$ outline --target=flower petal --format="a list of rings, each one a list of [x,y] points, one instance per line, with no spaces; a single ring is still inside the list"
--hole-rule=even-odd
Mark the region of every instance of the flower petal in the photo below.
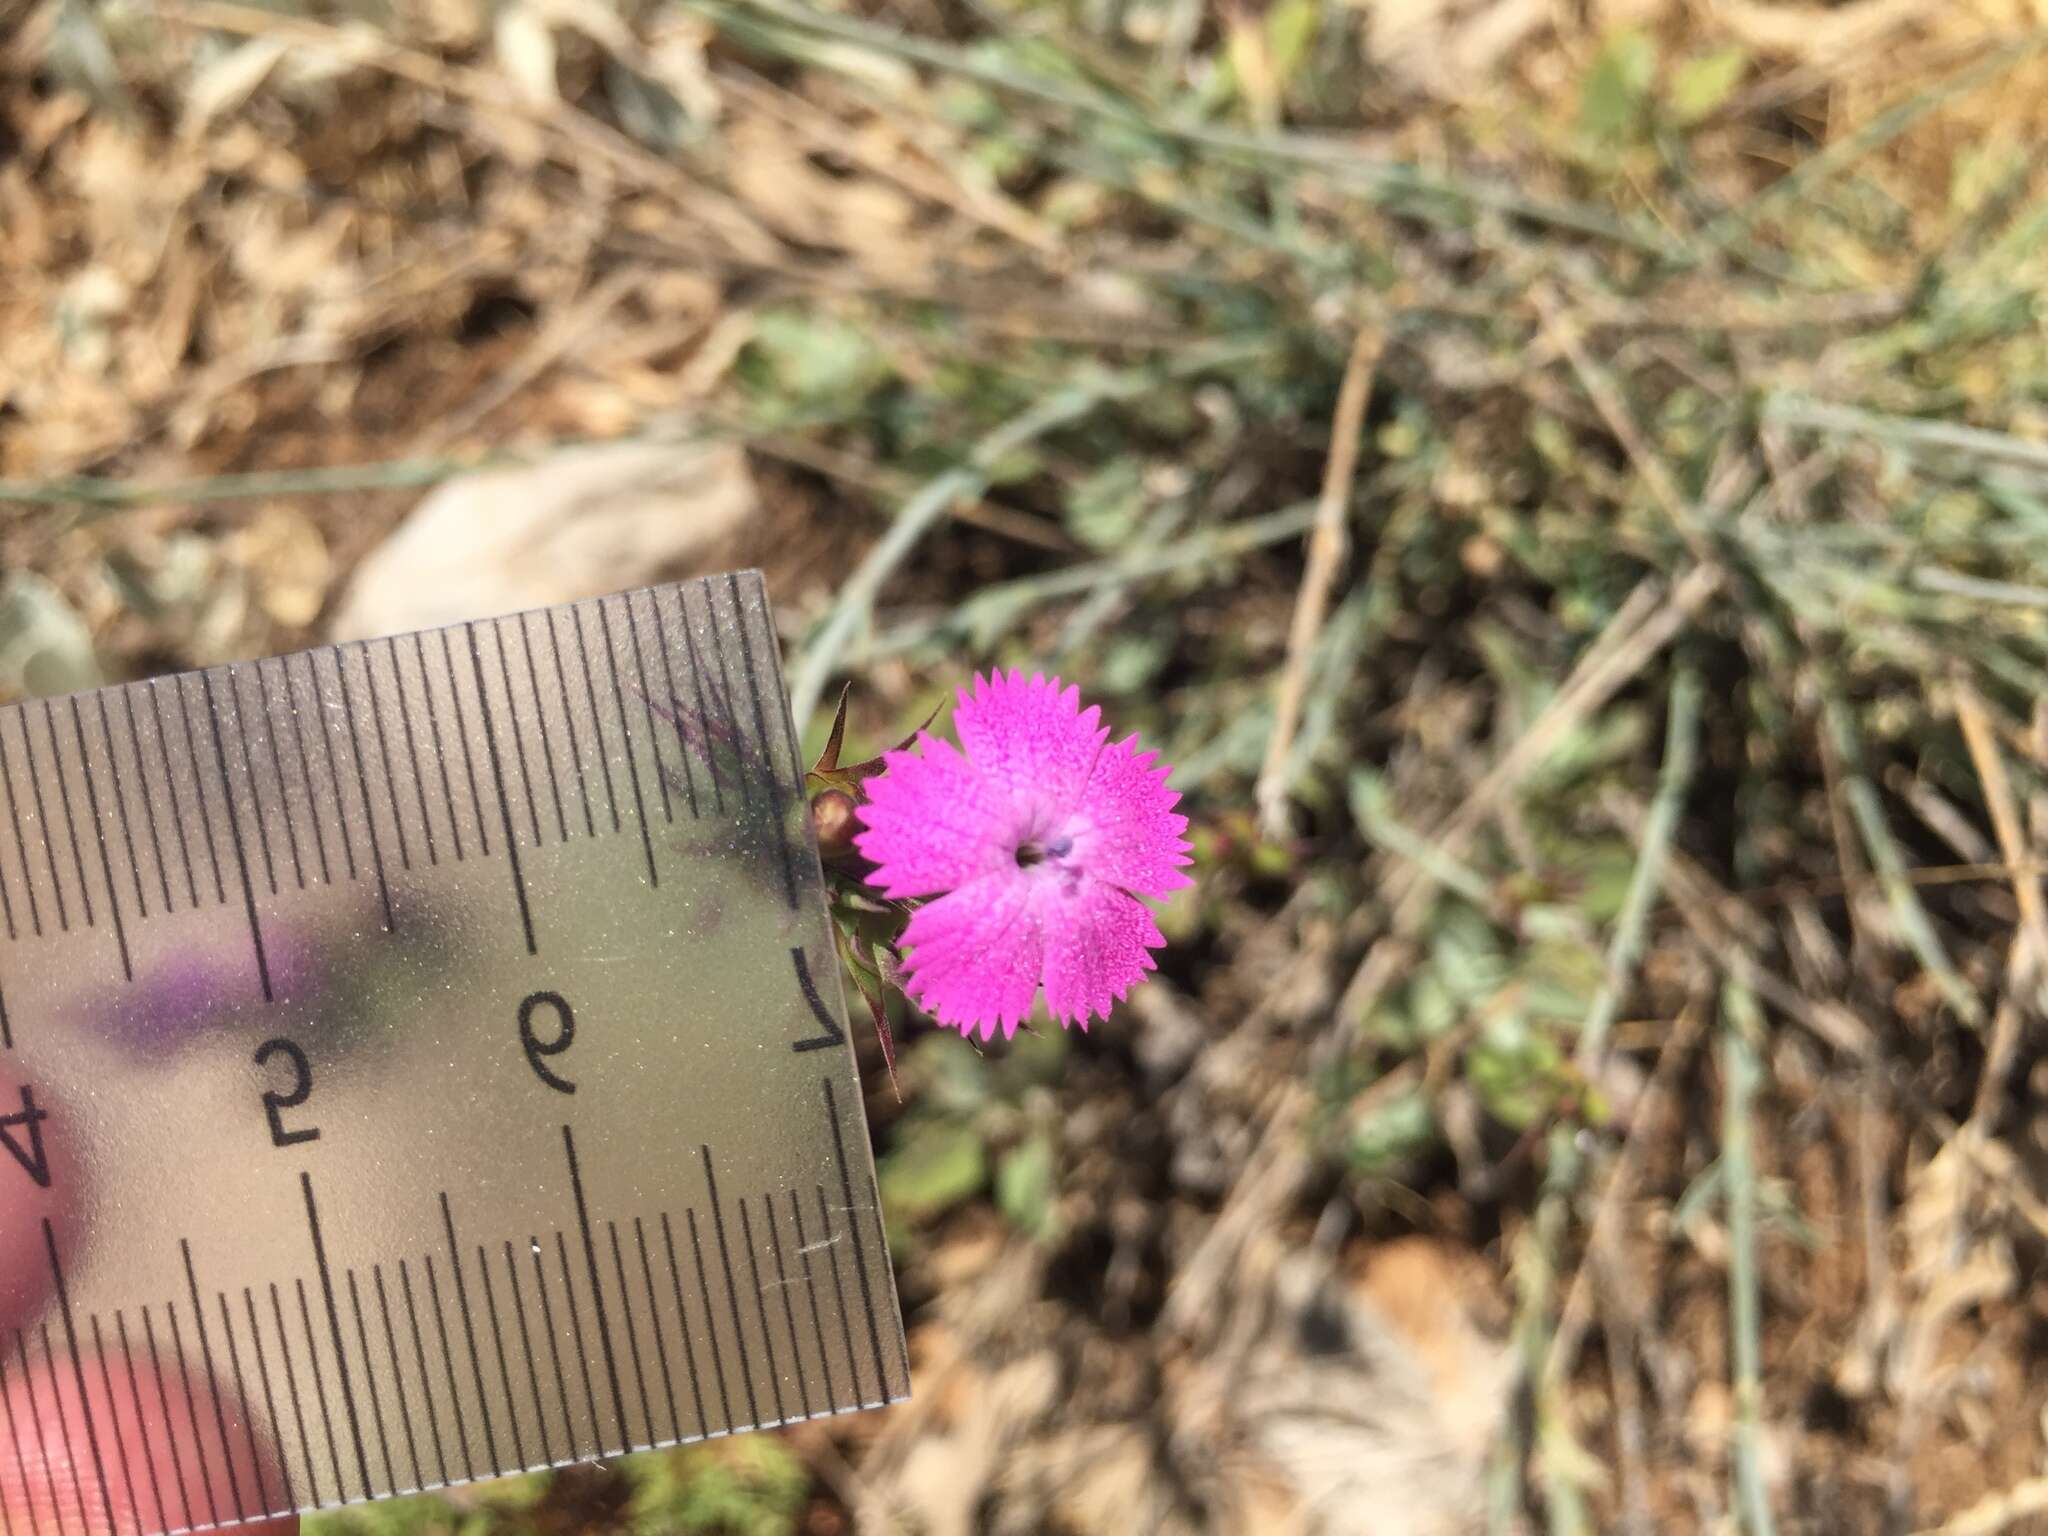
[[[999,1024],[1007,1039],[1029,1013],[1040,982],[1049,928],[1055,925],[1061,896],[1056,883],[1015,869],[986,877],[917,909],[904,935],[906,992],[939,1020],[968,1034],[978,1027],[983,1039],[991,1038]]]
[[[1085,1029],[1092,1015],[1107,1018],[1111,1009],[1155,964],[1149,951],[1166,943],[1149,909],[1125,892],[1100,882],[1087,881],[1059,912],[1059,919],[1047,935],[1043,965],[1045,991],[1050,1014],[1064,1026],[1072,1024]]]
[[[865,829],[854,837],[861,854],[878,867],[873,883],[890,899],[926,896],[957,889],[984,876],[1015,868],[1013,823],[1004,789],[991,783],[950,744],[920,732],[917,750],[885,754],[886,772],[866,782],[867,801],[857,809]]]
[[[1193,883],[1182,867],[1191,862],[1188,843],[1182,836],[1188,821],[1172,811],[1181,796],[1166,786],[1170,769],[1156,766],[1157,752],[1139,752],[1136,735],[1102,749],[1074,819],[1077,834],[1073,862],[1090,877],[1143,895],[1161,896]]]
[[[1016,816],[1019,835],[1037,834],[1078,803],[1108,733],[1100,724],[1100,707],[1081,708],[1079,690],[1037,673],[1027,679],[1021,671],[976,678],[972,692],[962,689],[954,722],[963,750],[979,772],[1004,791]]]

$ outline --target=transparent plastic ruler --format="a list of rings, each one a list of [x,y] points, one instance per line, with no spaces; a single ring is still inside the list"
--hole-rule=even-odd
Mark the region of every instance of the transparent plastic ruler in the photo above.
[[[908,1395],[908,1366],[798,757],[761,581],[747,573],[73,695],[0,712],[0,1536],[203,1529],[879,1405]]]

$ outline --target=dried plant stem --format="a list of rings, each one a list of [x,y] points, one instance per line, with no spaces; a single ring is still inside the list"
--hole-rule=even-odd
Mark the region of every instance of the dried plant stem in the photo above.
[[[1611,1392],[1615,1403],[1616,1435],[1622,1526],[1629,1536],[1646,1536],[1655,1529],[1651,1513],[1649,1476],[1646,1451],[1648,1441],[1644,1426],[1637,1346],[1633,1321],[1610,1312],[1603,1320]]]
[[[2034,29],[1901,101],[1856,130],[1802,161],[1792,172],[1775,180],[1748,200],[1728,210],[1700,232],[1701,241],[1725,249],[1738,245],[1760,219],[1773,210],[1805,200],[1811,189],[1895,139],[1929,113],[2005,75],[2048,45],[2048,30]]]
[[[1772,1536],[1774,1526],[1762,1469],[1760,1312],[1761,1296],[1757,1256],[1757,1200],[1751,1111],[1760,1073],[1757,1049],[1763,1023],[1753,995],[1741,981],[1730,978],[1724,986],[1723,1058],[1725,1079],[1722,1159],[1730,1239],[1729,1297],[1734,1415],[1733,1445],[1734,1501],[1749,1536]]]
[[[1824,726],[1842,766],[1841,791],[1891,909],[1898,930],[1958,1016],[1974,1025],[1982,1020],[1982,1006],[1954,964],[1907,874],[1905,857],[1892,832],[1874,785],[1864,770],[1861,743],[1851,711],[1832,680],[1818,669]]]
[[[1770,927],[1742,900],[1720,886],[1713,877],[1674,849],[1669,858],[1665,882],[1672,902],[1705,953],[1729,979],[1749,989],[1832,1048],[1860,1061],[1876,1051],[1877,1033],[1846,1004],[1830,998],[1812,999],[1760,960],[1754,950]],[[1615,794],[1605,801],[1609,814],[1630,834],[1641,838],[1649,811],[1631,795]]]
[[[1627,983],[1643,953],[1651,914],[1661,896],[1665,867],[1695,763],[1702,694],[1699,676],[1692,668],[1682,665],[1675,670],[1668,705],[1665,753],[1658,786],[1640,842],[1640,848],[1606,956],[1606,973],[1586,1019],[1576,1053],[1580,1067],[1591,1075],[1598,1065]]]
[[[2033,1516],[2048,1513],[2048,1475],[2023,1480],[2009,1488],[1991,1494],[1939,1526],[1926,1528],[1918,1536],[1994,1536]]]
[[[1998,746],[1989,711],[1960,667],[1951,674],[1951,685],[1966,744],[1983,789],[1987,808],[2021,916],[2021,936],[2032,950],[2027,975],[2037,977],[2048,964],[2048,909],[2044,906],[2037,875],[2032,871],[2013,788]]]
[[[44,481],[0,481],[0,503],[80,508],[84,520],[138,507],[387,489],[419,488],[513,460],[505,456],[469,456],[395,461],[294,470],[229,474],[168,481],[133,481],[116,477],[76,476]]]
[[[1673,262],[1689,259],[1693,253],[1663,234],[1591,207],[1541,201],[1516,189],[1476,178],[1452,178],[1417,164],[1369,157],[1344,140],[1281,132],[1242,133],[1164,114],[1154,103],[985,60],[966,49],[861,20],[775,0],[692,0],[693,4],[736,30],[744,29],[762,43],[772,42],[775,29],[830,39],[975,82],[991,90],[1077,116],[1111,120],[1152,137],[1253,166],[1312,169],[1372,198],[1425,195],[1615,242]],[[835,61],[827,54],[816,62],[831,66]]]
[[[1087,596],[1066,619],[1056,643],[1055,655],[1063,658],[1080,649],[1115,615],[1122,611],[1127,598],[1125,584],[1115,583],[1101,586]],[[1166,547],[1173,536],[1181,532],[1190,511],[1185,501],[1177,498],[1154,509],[1142,527],[1131,538],[1124,552],[1139,555],[1154,553]]]
[[[1710,566],[1714,554],[1699,529],[1696,514],[1679,487],[1674,474],[1643,435],[1613,379],[1583,346],[1574,321],[1562,312],[1554,295],[1540,285],[1530,296],[1546,338],[1566,357],[1586,394],[1658,504],[1698,561]]]
[[[1698,566],[1686,572],[1672,587],[1667,598],[1640,625],[1582,661],[1545,709],[1484,777],[1451,820],[1445,836],[1457,831],[1459,845],[1492,815],[1501,800],[1525,779],[1575,728],[1605,704],[1683,631],[1707,600],[1722,587],[1722,572],[1716,566]]]
[[[453,412],[431,423],[414,444],[416,450],[438,451],[462,438],[493,412],[520,393],[603,326],[613,312],[644,279],[644,274],[630,267],[609,274],[543,326],[517,357]]]
[[[1158,384],[1156,370],[1132,370],[1090,377],[1052,393],[978,440],[962,463],[932,478],[901,507],[887,532],[849,576],[795,664],[790,691],[793,713],[800,732],[815,710],[830,679],[849,663],[851,642],[870,617],[881,588],[955,503],[985,491],[991,474],[1007,456],[1112,400],[1133,398]],[[1193,350],[1175,359],[1166,372],[1181,377],[1234,363],[1241,364],[1267,350],[1267,342],[1232,342]]]
[[[1210,564],[1234,561],[1256,550],[1300,537],[1312,521],[1313,507],[1304,505],[1187,534],[1162,547],[1135,546],[1121,554],[986,586],[942,617],[908,621],[876,636],[863,657],[867,661],[907,653],[927,644],[966,641],[984,650],[1038,604],[1058,597],[1120,593],[1141,581]],[[1190,764],[1180,764],[1176,783],[1189,783]]]
[[[1292,747],[1308,689],[1314,648],[1329,610],[1331,592],[1349,546],[1345,520],[1351,507],[1364,419],[1376,367],[1384,346],[1384,329],[1369,322],[1355,336],[1340,387],[1315,522],[1308,537],[1306,562],[1291,621],[1285,664],[1277,687],[1273,727],[1254,793],[1262,827],[1271,838],[1285,835]]]
[[[1650,1080],[1631,1117],[1629,1128],[1598,1198],[1590,1224],[1586,1256],[1565,1293],[1549,1357],[1544,1363],[1544,1378],[1552,1389],[1560,1386],[1575,1365],[1591,1316],[1597,1255],[1618,1242],[1619,1229],[1646,1151],[1647,1127],[1656,1121],[1675,1092],[1678,1072],[1689,1059],[1710,1015],[1703,997],[1692,1000],[1673,1022],[1659,1049]]]
[[[2039,883],[2032,873],[2022,873],[2026,860],[2025,838],[2012,788],[1987,709],[1960,668],[1951,677],[1959,721],[1980,782],[2020,913],[2020,932],[2012,947],[2008,990],[1994,1011],[1990,1042],[1965,1132],[1986,1137],[1996,1134],[2001,1100],[2017,1050],[2022,1019],[2021,999],[2034,992],[2048,968],[2048,913],[2044,913]]]
[[[626,181],[687,208],[692,219],[745,258],[771,264],[781,255],[777,240],[744,205],[633,140],[628,134],[562,100],[543,107],[528,103],[485,70],[448,63],[435,55],[402,45],[373,30],[341,27],[226,0],[166,0],[160,12],[171,21],[242,36],[274,38],[285,45],[310,48],[358,65],[372,67],[463,104],[481,119],[498,118],[526,123],[550,136],[566,163],[590,162]]]
[[[1673,640],[1722,583],[1719,566],[1693,566],[1659,602],[1656,582],[1650,578],[1632,594],[1546,707],[1428,840],[1452,859],[1462,857],[1466,845],[1509,795],[1573,728],[1596,711]],[[1392,980],[1405,949],[1427,915],[1435,885],[1427,871],[1412,863],[1400,862],[1386,883],[1393,914],[1389,930],[1365,954],[1348,984],[1338,1010],[1345,1019],[1364,1018]]]
[[[1960,456],[1988,465],[2035,472],[2048,472],[2048,445],[2001,432],[1952,422],[1888,415],[1791,394],[1773,394],[1763,403],[1764,420],[1832,435],[1867,437],[1904,450]]]

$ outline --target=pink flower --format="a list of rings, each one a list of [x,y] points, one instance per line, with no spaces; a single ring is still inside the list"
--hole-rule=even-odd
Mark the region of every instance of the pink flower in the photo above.
[[[1154,752],[1139,752],[1135,735],[1112,745],[1098,707],[1081,708],[1079,691],[1042,675],[977,677],[972,691],[961,689],[955,722],[964,752],[921,731],[914,750],[887,753],[885,773],[869,781],[857,847],[877,867],[872,882],[890,899],[932,898],[916,909],[903,936],[905,989],[943,1023],[990,1039],[999,1024],[1008,1039],[1028,1014],[1041,983],[1053,1018],[1084,1028],[1155,966],[1149,951],[1165,942],[1141,897],[1159,897],[1190,884],[1185,823]]]

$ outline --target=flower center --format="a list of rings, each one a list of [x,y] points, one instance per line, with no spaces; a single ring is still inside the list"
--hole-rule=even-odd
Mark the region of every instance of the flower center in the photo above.
[[[1046,862],[1064,860],[1073,850],[1073,840],[1071,836],[1061,835],[1041,841],[1033,840],[1020,843],[1015,852],[1017,867],[1030,869]]]

